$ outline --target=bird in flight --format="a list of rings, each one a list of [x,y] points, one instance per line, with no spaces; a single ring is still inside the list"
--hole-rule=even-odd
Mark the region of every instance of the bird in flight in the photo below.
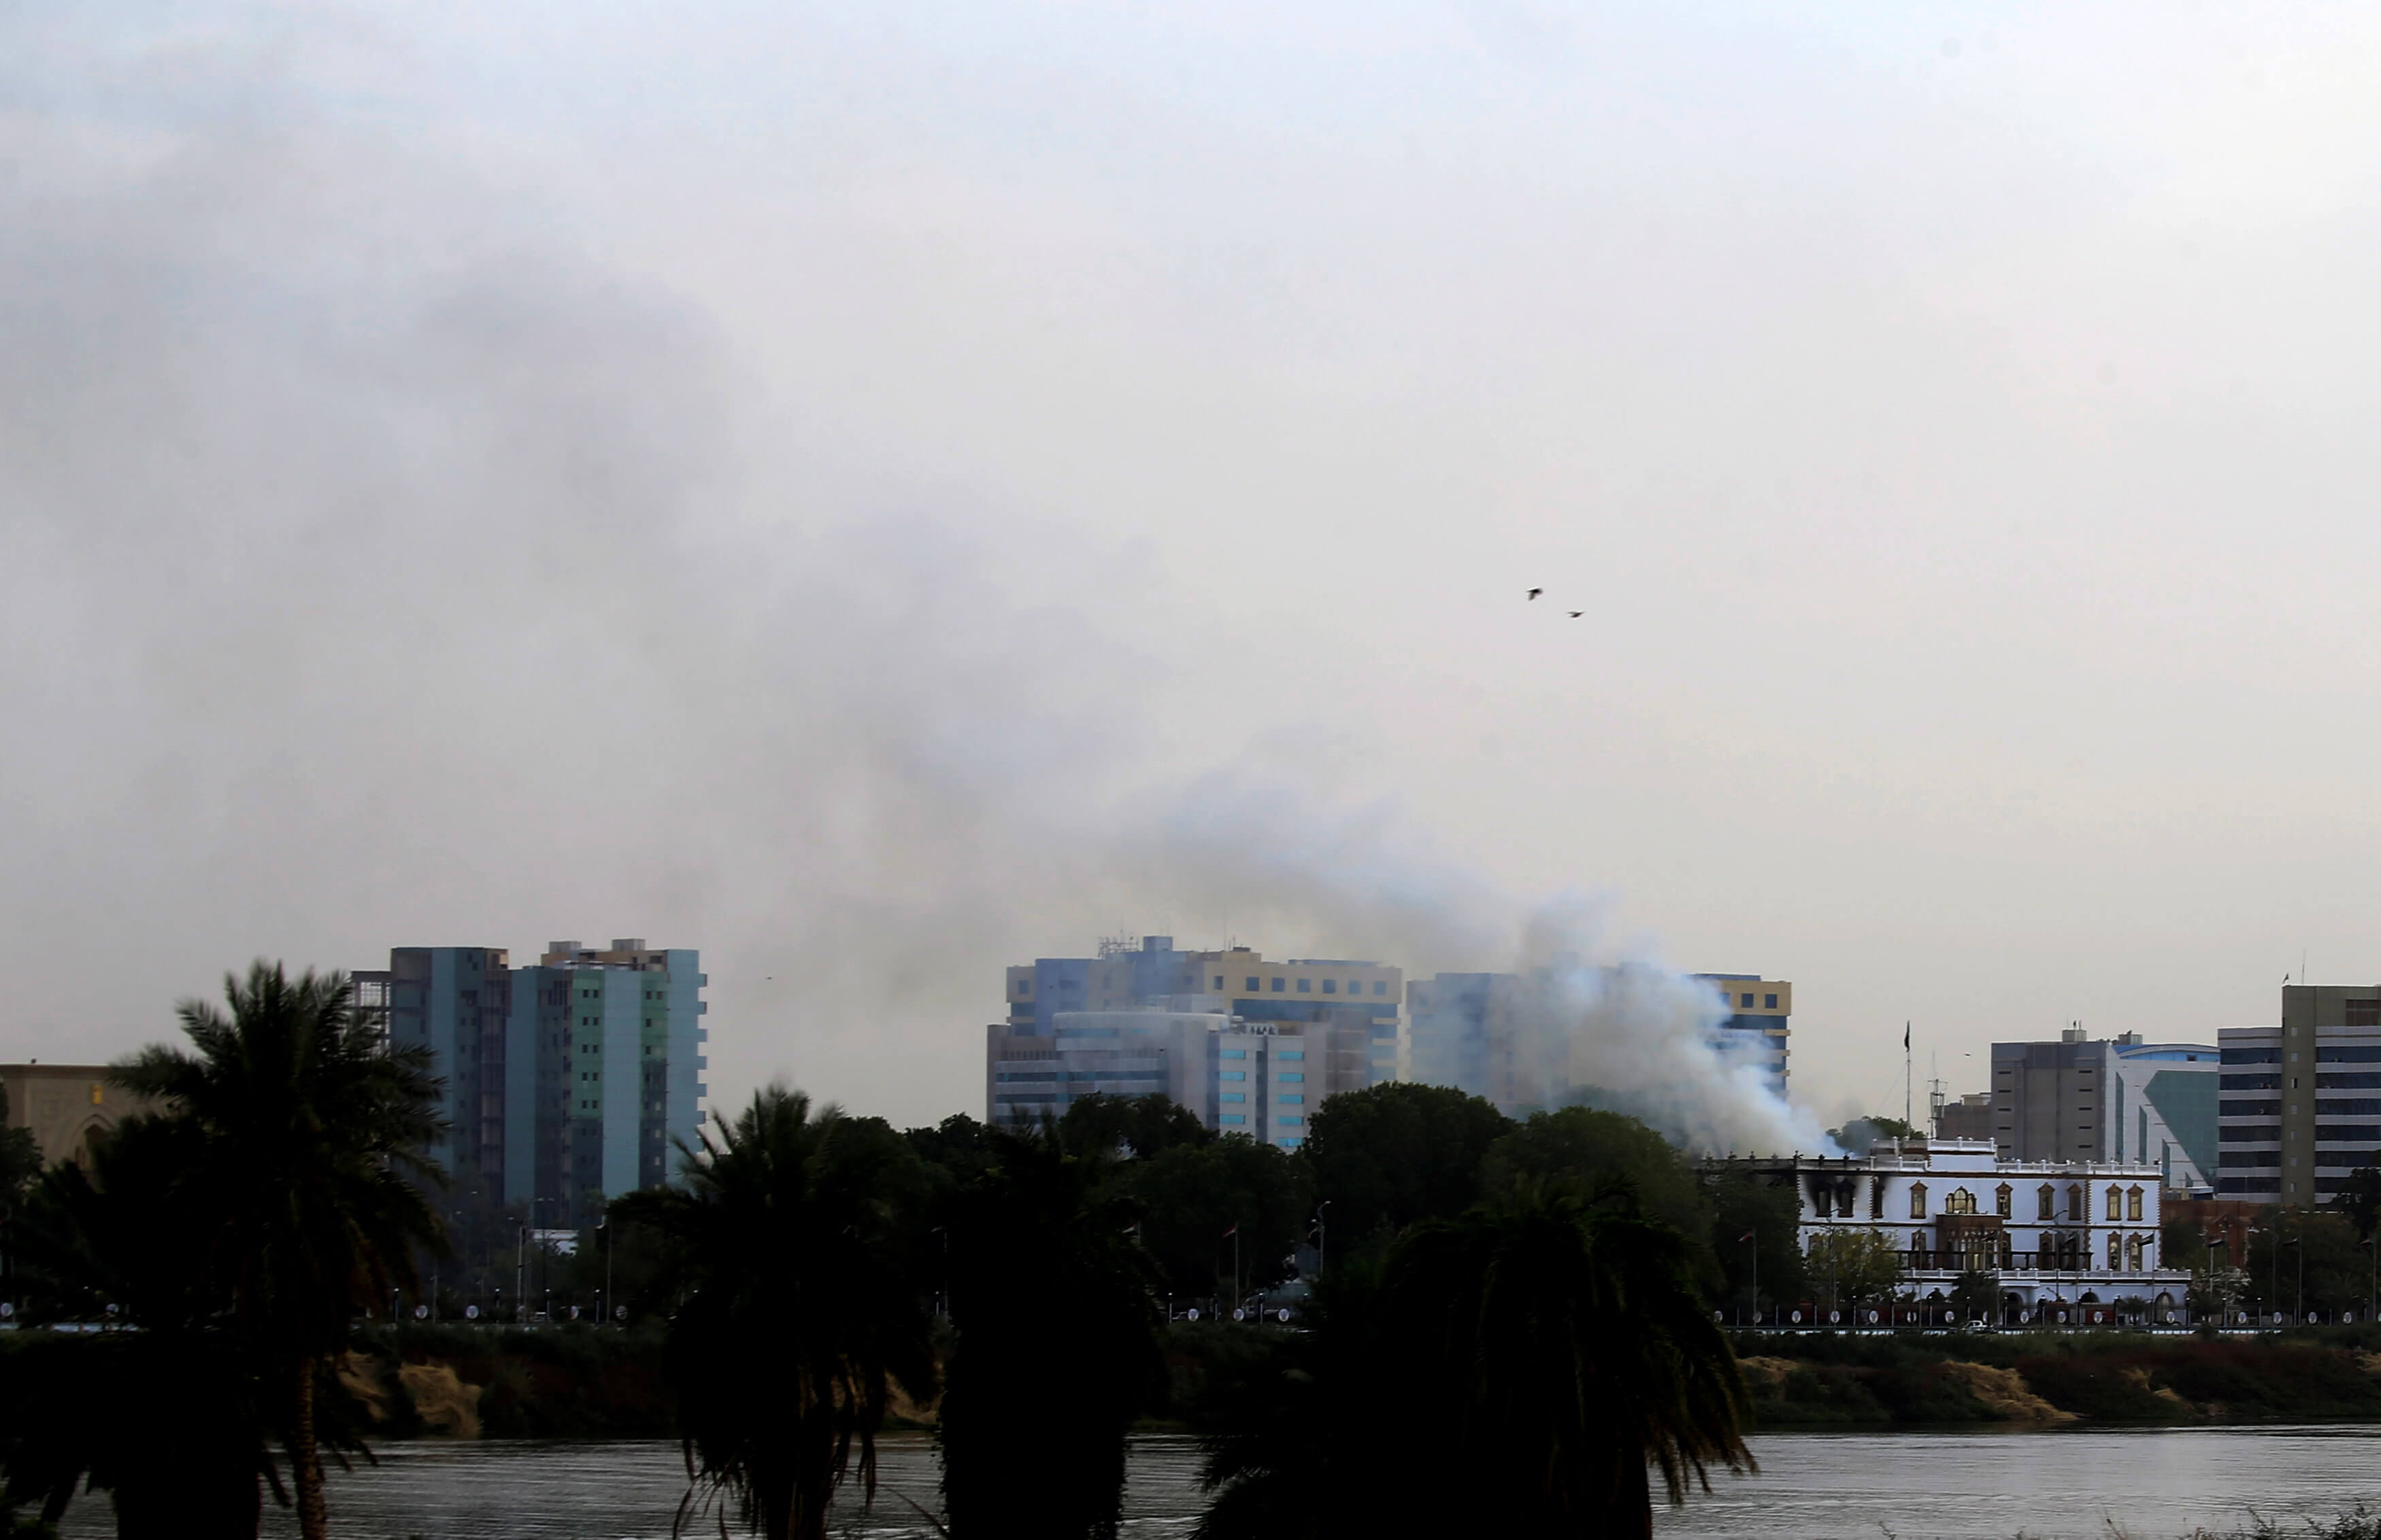
[[[1584,611],[1568,611],[1568,617],[1573,618],[1578,618],[1583,616]]]
[[[1544,593],[1543,588],[1533,587],[1527,590],[1526,600],[1533,601]]]

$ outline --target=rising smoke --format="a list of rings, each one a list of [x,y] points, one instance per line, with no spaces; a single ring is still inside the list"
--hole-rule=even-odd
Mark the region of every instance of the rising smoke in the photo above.
[[[704,947],[713,979],[714,1101],[780,1073],[868,1109],[918,1120],[976,1105],[978,1036],[998,966],[1141,916],[1308,955],[1366,955],[1429,969],[1549,969],[1532,1020],[1547,1097],[1601,1087],[1700,1148],[1809,1145],[1813,1133],[1710,1040],[1716,999],[1646,959],[1613,959],[1573,907],[1530,918],[1381,802],[1351,798],[1311,746],[1227,748],[1157,703],[1200,681],[1153,633],[1201,634],[1202,607],[1171,593],[1148,549],[1057,522],[976,484],[908,468],[912,443],[854,446],[830,429],[844,375],[774,389],[727,314],[598,252],[527,187],[538,177],[323,113],[295,66],[296,43],[247,55],[174,39],[85,79],[81,41],[60,30],[5,52],[49,84],[0,125],[0,642],[19,664],[0,686],[6,924],[22,950],[49,959],[0,1036],[0,1057],[107,1057],[169,1031],[169,1004],[257,954],[329,967],[372,965],[391,944],[537,944],[614,932]]]

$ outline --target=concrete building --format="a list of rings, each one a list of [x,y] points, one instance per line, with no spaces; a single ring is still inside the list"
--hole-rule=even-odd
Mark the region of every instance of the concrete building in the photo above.
[[[391,1042],[426,1046],[444,1088],[440,1110],[450,1131],[429,1153],[449,1172],[455,1192],[531,1209],[538,1225],[563,1229],[595,1222],[604,1199],[670,1179],[675,1140],[691,1140],[702,1116],[703,976],[694,949],[647,949],[641,938],[622,938],[603,950],[553,942],[534,967],[512,967],[506,949],[492,947],[401,947],[391,950],[388,969],[352,974],[358,1005],[385,1010]]]
[[[1164,1001],[1197,997],[1214,1009],[1250,1022],[1270,1021],[1296,1028],[1326,1027],[1344,1052],[1351,1029],[1361,1029],[1367,1084],[1398,1079],[1402,971],[1370,960],[1315,959],[1267,961],[1258,951],[1243,947],[1201,951],[1178,950],[1170,935],[1104,938],[1092,958],[1048,958],[1007,968],[1004,990],[1007,1029],[1017,1037],[1050,1036],[1061,1013],[1141,1008]]]
[[[2381,1160],[2381,986],[2287,985],[2283,990],[2281,1024],[2224,1029],[2217,1033],[2223,1061],[2218,1118],[2222,1152],[2218,1196],[2296,1205],[2329,1202],[2354,1168]]]
[[[1496,972],[1440,973],[1407,986],[1408,1079],[1453,1087],[1484,1097],[1510,1113],[1545,1105],[1570,1084],[1569,1041],[1556,1026],[1584,1008],[1569,997],[1576,982],[1569,976],[1541,969],[1526,974]],[[1714,1027],[1715,1041],[1733,1054],[1748,1055],[1765,1069],[1775,1088],[1782,1096],[1787,1083],[1792,984],[1749,974],[1698,974],[1717,994],[1722,1012]],[[1626,986],[1627,969],[1604,970],[1605,981],[1618,994]]]
[[[1994,1143],[1994,1115],[1991,1093],[1966,1093],[1956,1101],[1945,1102],[1937,1095],[1932,1109],[1933,1133],[1936,1139],[1980,1141],[1989,1143]]]
[[[1802,1156],[1712,1162],[1712,1169],[1755,1170],[1796,1190],[1801,1204],[1800,1241],[1807,1254],[1830,1231],[1866,1230],[1889,1238],[1903,1254],[1903,1290],[1916,1299],[1948,1298],[1960,1273],[1974,1268],[1996,1273],[2006,1309],[2029,1318],[2057,1321],[2060,1312],[2094,1303],[2124,1303],[2154,1314],[2182,1308],[2190,1277],[2188,1269],[2163,1267],[2159,1256],[2162,1180],[2158,1167],[2142,1161],[2009,1161],[1984,1140],[1911,1140],[1878,1143],[1866,1155],[1834,1159]]]
[[[1752,1034],[1746,1041],[1758,1038],[1760,1059],[1768,1069],[1774,1089],[1782,1096],[1787,1087],[1793,986],[1788,981],[1764,980],[1758,974],[1704,973],[1695,975],[1718,990],[1729,1013],[1719,1028],[1728,1033]]]
[[[157,1110],[152,1102],[106,1083],[106,1066],[27,1063],[0,1065],[0,1091],[5,1091],[6,1127],[30,1130],[44,1164],[87,1163],[92,1143],[127,1117]]]
[[[2033,1162],[2149,1162],[2157,1166],[2167,1189],[2204,1193],[2216,1191],[2217,1167],[2217,1085],[2221,1069],[2219,1045],[2144,1042],[2140,1033],[2105,1040],[2088,1040],[2081,1027],[2070,1027],[2057,1042],[2004,1042],[1992,1045],[1992,1139],[2003,1158]]]

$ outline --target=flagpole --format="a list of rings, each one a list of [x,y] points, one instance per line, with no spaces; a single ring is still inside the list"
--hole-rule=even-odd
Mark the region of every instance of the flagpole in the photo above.
[[[1911,1023],[1906,1020],[1905,1024],[1905,1138],[1909,1136],[1913,1110],[1911,1092]]]

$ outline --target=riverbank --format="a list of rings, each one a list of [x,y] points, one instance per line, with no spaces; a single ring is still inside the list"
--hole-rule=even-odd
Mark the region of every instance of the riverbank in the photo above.
[[[1744,1335],[1736,1341],[1753,1406],[1754,1426],[1765,1429],[1980,1424],[2306,1424],[2381,1421],[2381,1334],[2368,1326],[2312,1329],[2249,1339],[2023,1331],[1941,1337]]]

